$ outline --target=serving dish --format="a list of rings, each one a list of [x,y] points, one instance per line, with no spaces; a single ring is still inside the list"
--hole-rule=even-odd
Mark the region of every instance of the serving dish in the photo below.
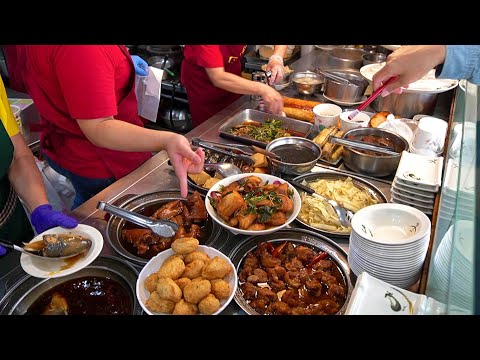
[[[280,120],[284,129],[290,132],[292,136],[305,137],[312,125],[309,123],[282,116],[274,115],[257,110],[245,109],[234,115],[219,128],[219,133],[221,137],[231,139],[241,143],[250,144],[265,148],[268,142],[263,141],[259,141],[247,136],[238,136],[229,132],[235,127],[248,122],[255,122],[264,123],[268,120],[273,119]]]
[[[306,181],[308,183],[323,179],[326,180],[346,180],[347,178],[351,178],[354,186],[367,193],[376,201],[379,203],[387,203],[388,201],[386,197],[379,189],[369,182],[358,177],[339,173],[327,172],[317,172],[315,173],[305,174],[297,177],[293,180],[300,182]],[[328,231],[320,229],[310,225],[298,218],[298,215],[295,221],[301,226],[311,231],[318,232],[327,236],[344,237],[348,237],[351,232]]]
[[[258,235],[249,237],[239,244],[229,253],[229,257],[236,268],[238,272],[242,264],[248,253],[254,250],[260,243],[269,242],[276,247],[287,241],[297,244],[315,248],[317,250],[326,252],[338,267],[339,270],[342,275],[346,285],[347,292],[345,301],[343,306],[336,314],[342,314],[344,313],[350,298],[351,293],[353,289],[351,278],[351,272],[348,264],[347,255],[343,249],[337,244],[328,238],[317,233],[301,229],[283,229],[271,234]],[[251,307],[244,298],[238,286],[234,299],[241,308],[249,315],[258,315],[258,312]]]

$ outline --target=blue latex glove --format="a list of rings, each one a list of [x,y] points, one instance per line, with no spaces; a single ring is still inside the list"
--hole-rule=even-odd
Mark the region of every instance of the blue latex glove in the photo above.
[[[133,55],[131,56],[133,61],[136,74],[137,74],[140,76],[147,76],[148,74],[148,64],[140,57],[136,55]]]
[[[77,220],[64,214],[61,212],[53,210],[52,206],[49,204],[45,204],[40,206],[39,206],[32,212],[31,217],[31,222],[39,234],[49,229],[54,227],[59,226],[66,228],[75,228],[78,224]]]

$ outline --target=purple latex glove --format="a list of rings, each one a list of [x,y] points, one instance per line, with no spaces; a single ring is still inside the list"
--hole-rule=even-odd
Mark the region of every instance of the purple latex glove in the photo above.
[[[75,228],[78,224],[77,220],[66,215],[58,211],[54,210],[50,204],[45,204],[40,206],[39,206],[32,212],[31,217],[31,222],[39,234],[49,229],[54,227],[59,226],[66,228]]]

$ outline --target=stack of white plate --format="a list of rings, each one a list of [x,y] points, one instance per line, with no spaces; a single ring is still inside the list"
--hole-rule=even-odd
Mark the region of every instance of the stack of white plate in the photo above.
[[[443,302],[448,302],[449,304],[465,311],[471,310],[473,305],[474,275],[473,257],[474,253],[474,229],[472,221],[459,220],[456,224],[451,226],[449,230],[442,239],[433,257],[433,265],[430,273],[428,287],[429,295]]]
[[[402,155],[391,189],[391,202],[393,203],[409,205],[419,210],[428,215],[432,215],[435,199],[435,195],[438,191],[441,184],[441,179],[443,163],[443,157],[435,157],[415,154],[403,151]]]
[[[475,212],[475,167],[474,163],[470,168],[464,168],[463,167],[459,177],[459,163],[454,159],[449,159],[446,167],[444,189],[442,193],[442,197],[439,210],[439,217],[444,220],[449,221],[453,218],[454,212],[457,216],[457,219],[461,219],[465,220],[472,219]]]
[[[362,209],[355,214],[352,220],[352,231],[350,236],[349,255],[348,259],[351,269],[357,276],[364,271],[377,278],[396,286],[406,289],[416,283],[420,277],[429,243],[431,223],[428,217],[420,211],[412,207],[404,205],[387,203],[373,205]]]

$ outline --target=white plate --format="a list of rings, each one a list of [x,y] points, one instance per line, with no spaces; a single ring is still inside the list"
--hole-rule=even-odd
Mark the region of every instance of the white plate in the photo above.
[[[466,81],[467,80],[463,79],[459,81],[459,86],[461,90],[466,91]]]
[[[354,102],[347,102],[335,99],[328,97],[324,94],[323,95],[327,100],[332,102],[338,105],[345,106],[351,106],[360,104],[364,102],[367,98],[366,96],[363,96],[360,101]]]
[[[391,203],[397,204],[401,204],[413,207],[419,210],[427,215],[432,215],[433,213],[433,208],[427,208],[416,205],[410,202],[404,202],[400,200],[393,198],[391,199]]]
[[[67,264],[65,260],[57,259],[52,259],[44,260],[24,254],[21,255],[20,259],[20,263],[25,272],[35,277],[42,278],[57,278],[72,274],[82,269],[87,266],[97,258],[103,247],[103,242],[104,242],[102,234],[96,228],[83,224],[79,224],[75,229],[68,229],[61,227],[56,227],[48,230],[38,235],[29,242],[40,241],[45,234],[56,234],[65,233],[79,235],[87,237],[92,240],[92,246],[87,253],[69,268],[62,270],[61,268]]]
[[[379,45],[381,46],[388,50],[393,51],[394,51],[400,48],[402,46],[400,45]]]
[[[402,194],[405,192],[411,194],[415,195],[422,196],[427,199],[434,199],[436,194],[436,192],[423,191],[418,189],[417,187],[411,186],[406,186],[402,183],[398,183],[395,178],[392,183],[392,187],[394,188]]]
[[[401,119],[394,119],[396,120],[389,121],[385,121],[378,126],[378,128],[390,131],[395,133],[403,137],[410,144],[413,138],[414,134],[414,133],[411,127]],[[413,120],[407,119],[408,121],[412,121]]]
[[[420,209],[428,209],[433,210],[434,204],[432,203],[424,203],[406,198],[402,197],[401,195],[397,195],[393,193],[391,195],[391,199],[397,202],[408,205],[411,205]]]
[[[437,191],[441,183],[441,179],[443,164],[443,157],[434,157],[415,154],[403,151],[395,176],[399,184],[419,185],[417,188],[428,191]]]
[[[145,306],[145,301],[149,298],[150,294],[144,285],[146,278],[151,274],[158,271],[165,260],[170,256],[176,253],[170,248],[159,253],[146,264],[140,273],[136,285],[136,293],[138,301],[145,312],[150,315],[170,315],[162,313],[152,312]],[[206,253],[211,258],[218,256],[229,263],[232,268],[232,270],[227,276],[225,280],[229,283],[231,291],[229,298],[225,300],[221,300],[219,310],[212,315],[216,315],[222,312],[232,300],[237,289],[238,279],[236,273],[235,267],[229,258],[219,251],[213,248],[203,245],[199,245],[197,250]]]
[[[434,202],[434,198],[430,199],[427,199],[420,196],[416,196],[412,194],[407,193],[403,192],[401,193],[395,188],[393,187],[389,190],[391,190],[391,194],[394,195],[398,198],[405,201],[411,201],[416,202],[421,206],[427,206],[425,207],[433,206]]]
[[[409,85],[409,87],[403,89],[403,92],[408,93],[418,93],[433,94],[445,92],[454,89],[458,84],[458,80],[448,79],[435,79],[435,70],[433,69],[427,73],[424,77]],[[376,73],[385,66],[385,62],[378,64],[371,64],[363,66],[360,70],[360,72],[365,78],[371,82],[374,74]]]

